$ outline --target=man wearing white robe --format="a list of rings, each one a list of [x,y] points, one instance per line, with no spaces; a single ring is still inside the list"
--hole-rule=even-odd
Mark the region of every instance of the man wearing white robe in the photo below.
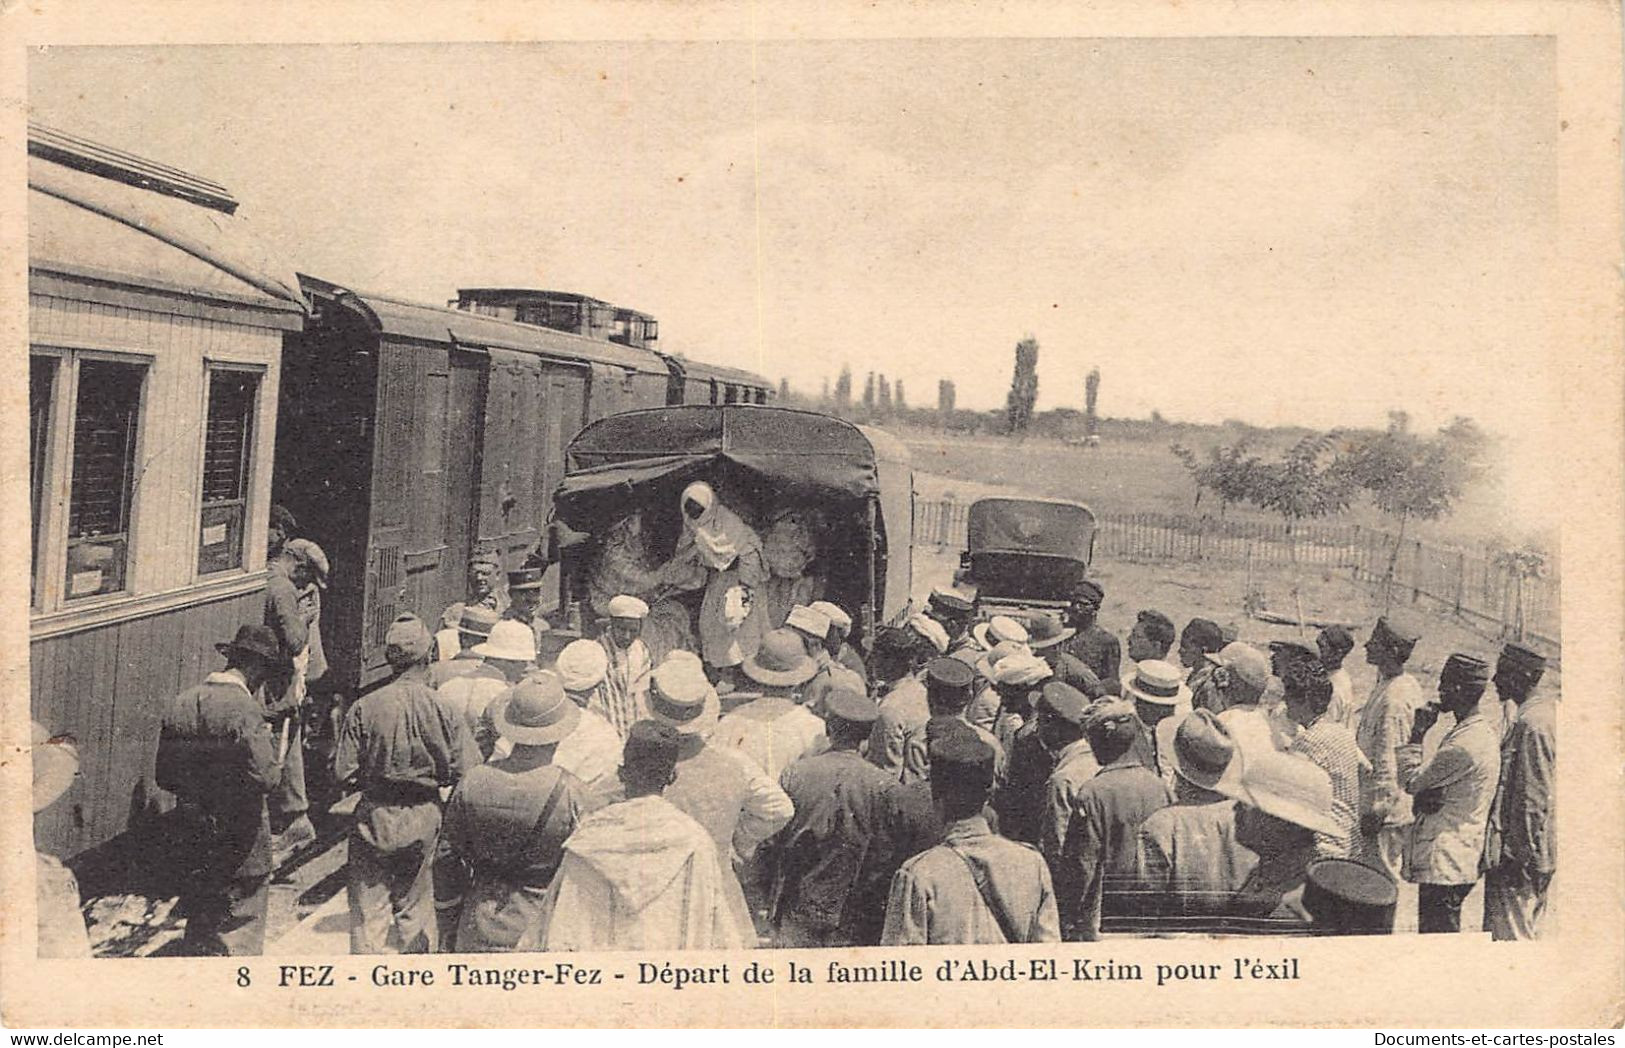
[[[564,859],[543,904],[539,924],[517,944],[519,951],[733,949],[743,946],[741,929],[725,904],[715,846],[708,831],[661,795],[674,780],[681,739],[671,726],[643,720],[629,730],[620,775],[628,798],[585,817],[564,846]]]

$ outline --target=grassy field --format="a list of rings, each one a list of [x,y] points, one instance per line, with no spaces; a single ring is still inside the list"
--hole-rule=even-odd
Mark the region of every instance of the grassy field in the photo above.
[[[918,486],[922,497],[939,497],[950,490],[959,498],[973,498],[995,489],[1010,489],[1034,495],[1074,499],[1090,505],[1097,513],[1126,514],[1150,512],[1192,514],[1196,489],[1166,443],[1147,441],[1108,441],[1093,450],[1052,440],[1017,441],[994,437],[946,437],[925,431],[899,431],[899,435],[910,447],[916,472],[933,475]],[[1413,523],[1406,529],[1409,535],[1444,543],[1481,541],[1512,530],[1499,512],[1496,487],[1488,480],[1466,495],[1454,513],[1438,522]],[[1395,522],[1359,500],[1340,520],[1391,530]],[[1278,515],[1239,505],[1228,510],[1235,518],[1279,522]],[[1200,511],[1217,513],[1218,507],[1210,497],[1204,499]]]

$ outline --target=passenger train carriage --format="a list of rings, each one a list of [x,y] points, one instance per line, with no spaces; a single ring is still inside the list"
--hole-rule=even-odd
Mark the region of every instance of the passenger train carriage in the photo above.
[[[488,289],[461,293],[457,309],[417,304],[294,273],[255,243],[225,188],[204,179],[40,126],[29,135],[30,425],[32,522],[31,689],[34,718],[79,742],[84,769],[66,800],[36,817],[38,846],[69,857],[110,841],[166,799],[151,783],[161,704],[219,664],[213,645],[262,615],[267,525],[271,504],[284,504],[334,564],[321,625],[330,671],[316,689],[353,696],[384,679],[383,630],[403,610],[431,617],[463,596],[468,555],[476,544],[493,544],[511,569],[539,545],[568,442],[586,423],[621,411],[680,403],[765,403],[771,388],[758,376],[656,352],[654,318],[569,293],[507,290],[514,302],[574,302],[588,322],[572,332],[494,304]]]
[[[240,621],[260,621],[283,334],[301,329],[307,311],[295,277],[256,246],[234,214],[237,202],[219,185],[46,129],[34,128],[29,136],[29,374],[32,532],[30,647],[32,714],[52,731],[77,737],[83,769],[64,801],[35,816],[38,844],[66,856],[113,838],[148,804],[162,702],[218,665],[213,646]]]

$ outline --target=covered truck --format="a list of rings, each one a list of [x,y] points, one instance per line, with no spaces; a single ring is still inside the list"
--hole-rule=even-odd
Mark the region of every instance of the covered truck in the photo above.
[[[679,503],[684,488],[697,480],[710,483],[723,503],[759,531],[787,512],[806,515],[817,542],[808,570],[817,574],[821,596],[852,612],[854,640],[872,637],[876,626],[899,619],[909,613],[913,500],[912,472],[907,448],[885,432],[814,412],[767,406],[735,404],[675,406],[626,412],[601,419],[583,428],[566,449],[566,473],[554,496],[554,534],[567,536],[560,552],[565,600],[578,609],[593,603],[589,575],[603,559],[605,539],[635,513],[651,564],[668,556],[682,531]]]

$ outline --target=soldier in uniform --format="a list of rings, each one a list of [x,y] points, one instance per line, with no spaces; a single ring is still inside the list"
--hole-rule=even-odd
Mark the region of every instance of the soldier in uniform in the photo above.
[[[943,842],[907,860],[893,877],[881,945],[941,945],[1058,942],[1060,937],[1056,903],[1048,866],[1036,848],[994,834],[982,812],[994,784],[993,751],[980,740],[960,731],[932,740],[930,754],[930,782],[933,804],[944,826]]]
[[[511,603],[502,615],[503,619],[523,622],[530,627],[535,635],[535,647],[539,650],[543,646],[542,635],[551,628],[541,612],[540,606],[546,566],[527,566],[507,573],[507,587]]]
[[[216,646],[226,659],[226,667],[171,700],[163,713],[155,773],[157,785],[175,795],[177,803],[170,849],[181,865],[180,908],[187,918],[182,948],[188,955],[259,955],[263,949],[272,854],[267,796],[279,783],[282,769],[258,694],[267,680],[284,666],[285,657],[275,634],[267,626],[243,625],[231,642]]]
[[[1121,686],[1120,673],[1121,647],[1117,638],[1097,624],[1096,620],[1105,592],[1099,583],[1086,579],[1079,582],[1073,593],[1067,612],[1068,624],[1077,632],[1060,646],[1063,651],[1079,661],[1097,677],[1106,694],[1119,695]]]

